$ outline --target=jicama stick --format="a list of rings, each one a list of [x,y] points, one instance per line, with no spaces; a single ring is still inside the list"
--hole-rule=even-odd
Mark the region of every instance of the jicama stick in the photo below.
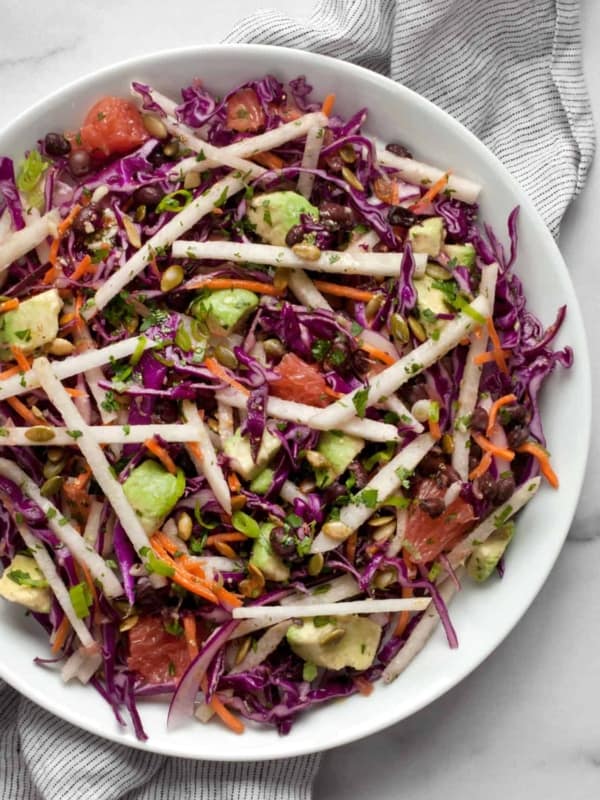
[[[198,431],[196,436],[188,441],[195,441],[199,445],[202,458],[200,464],[195,465],[200,468],[219,503],[226,513],[231,514],[231,494],[226,480],[217,460],[217,455],[208,432],[195,404],[188,400],[184,400],[182,406],[184,416]]]
[[[39,245],[50,235],[57,236],[57,226],[60,220],[58,210],[53,210],[24,228],[11,234],[0,246],[0,274],[15,261],[28,253]]]
[[[386,667],[382,675],[384,683],[390,683],[400,674],[423,648],[433,633],[440,620],[436,607],[431,603],[411,633],[408,639],[402,648]],[[448,577],[440,586],[438,591],[446,606],[458,590],[457,583]]]
[[[398,156],[386,150],[377,150],[377,161],[381,164],[395,168],[404,181],[426,187],[431,186],[444,176],[445,171],[433,166],[411,159]],[[446,187],[452,198],[471,204],[477,202],[482,186],[468,179],[451,174]]]
[[[94,498],[90,502],[89,511],[83,534],[83,541],[90,547],[95,548],[98,536],[103,508],[103,503]]]
[[[424,429],[424,427],[414,416],[399,398],[394,393],[383,401],[384,407],[396,414],[399,418],[401,423],[417,433],[421,433]]]
[[[329,616],[342,616],[356,614],[392,613],[400,611],[422,611],[431,603],[431,598],[426,597],[422,598],[409,598],[371,599],[334,603],[329,602],[315,605],[255,606],[249,606],[234,608],[232,612],[233,619],[264,619],[274,623],[284,619],[312,617],[316,615]]]
[[[172,253],[174,258],[204,259],[230,261],[237,263],[252,263],[279,267],[307,269],[315,271],[337,274],[352,274],[372,276],[399,276],[402,253],[352,253],[333,251],[321,251],[319,258],[313,261],[308,261],[299,257],[290,248],[264,244],[217,241],[200,242],[183,240],[173,242]],[[427,256],[423,254],[414,254],[415,263],[426,261]]]
[[[300,302],[309,309],[319,308],[328,310],[332,310],[331,306],[307,274],[304,269],[299,268],[297,269],[289,270],[287,275],[288,287]]]
[[[254,669],[258,666],[275,650],[286,634],[290,624],[288,620],[285,620],[273,626],[256,642],[256,646],[249,650],[244,658],[230,670],[230,674],[234,674]]]
[[[234,434],[234,428],[233,411],[231,406],[222,402],[217,402],[217,409],[216,416],[221,443],[225,442],[228,438]]]
[[[63,417],[65,424],[73,430],[77,430],[82,433],[77,439],[77,443],[102,491],[111,504],[132,545],[145,563],[150,549],[149,539],[136,514],[129,503],[120,484],[113,475],[110,465],[97,441],[90,433],[89,429],[63,386],[53,372],[50,364],[46,358],[42,357],[35,360],[33,366],[41,386],[46,391],[49,399]]]
[[[487,327],[483,326],[480,330],[479,336],[472,339],[467,356],[464,370],[460,386],[457,406],[455,414],[454,448],[452,456],[452,466],[464,481],[468,479],[469,463],[469,443],[468,422],[477,402],[482,366],[477,364],[477,356],[486,351],[489,337]],[[493,309],[498,268],[498,264],[494,263],[483,267],[480,286],[480,293],[488,300],[490,310]]]
[[[402,548],[405,535],[408,518],[408,513],[406,508],[396,508],[396,531],[390,540],[389,540],[386,553],[388,557],[394,557],[399,553]]]
[[[330,430],[330,426],[323,426],[319,424],[313,425],[316,407],[274,397],[269,397],[266,406],[267,414],[274,418],[309,425],[318,430]],[[341,425],[340,429],[349,434],[367,439],[371,441],[381,442],[396,441],[400,438],[396,427],[390,424],[379,422],[375,420],[355,418],[348,421]],[[245,409],[247,405],[247,397],[234,389],[226,389],[216,393],[217,400],[239,409]]]
[[[200,195],[169,221],[153,236],[124,264],[111,274],[98,290],[89,306],[83,310],[83,316],[88,320],[108,304],[111,299],[115,296],[149,264],[157,250],[170,246],[176,238],[187,232],[219,203],[243,189],[245,184],[240,178],[230,174],[216,183],[205,193]]]
[[[434,439],[427,433],[418,437],[400,451],[394,458],[381,468],[378,472],[356,496],[354,500],[341,508],[339,518],[339,522],[343,530],[338,537],[332,538],[322,530],[314,540],[311,549],[310,553],[326,552],[337,547],[372,516],[380,505],[395,491],[400,487],[405,473],[410,473],[420,462],[435,443]],[[375,502],[367,504],[360,497],[365,497],[367,493],[374,493]]]
[[[318,165],[319,157],[323,142],[325,129],[321,124],[315,124],[307,133],[305,145],[301,163],[301,167],[306,170],[314,170]],[[306,198],[310,199],[312,192],[315,177],[313,173],[309,172],[301,172],[298,179],[297,191]]]
[[[126,339],[96,350],[89,350],[82,354],[70,356],[60,361],[52,361],[51,366],[54,373],[61,381],[68,378],[104,365],[114,360],[118,360],[129,356],[141,346],[144,350],[155,347],[156,343],[143,336],[137,336]],[[4,400],[10,397],[17,396],[39,387],[39,382],[33,370],[29,370],[21,375],[16,375],[2,381],[0,385],[0,400]]]
[[[100,444],[139,444],[155,436],[159,436],[167,442],[181,442],[196,441],[199,434],[199,427],[194,423],[184,424],[179,423],[165,424],[87,426],[90,437]],[[0,428],[0,445],[11,446],[46,447],[50,445],[61,446],[72,446],[78,444],[78,434],[64,427],[43,426],[47,437],[44,441],[33,441],[27,436],[31,429],[26,427],[12,427]]]
[[[30,498],[46,514],[48,526],[69,551],[75,560],[83,564],[87,567],[94,578],[100,582],[106,595],[111,598],[122,596],[123,590],[120,581],[101,556],[93,550],[53,504],[50,500],[42,496],[38,487],[27,475],[24,471],[13,462],[0,457],[0,474],[16,484],[26,496]]]
[[[107,408],[107,402],[108,390],[104,389],[99,385],[100,381],[104,380],[105,376],[100,367],[93,367],[84,373],[85,379],[92,395],[95,401],[103,424],[106,425],[112,423],[117,417],[118,412],[114,409]],[[91,349],[95,349],[95,344],[84,321],[80,318],[79,323],[76,328],[75,338],[78,345],[78,352],[84,352]]]
[[[453,348],[479,324],[476,320],[485,317],[489,311],[488,299],[479,294],[455,319],[448,322],[442,329],[438,340],[429,339],[372,378],[369,385],[366,403],[367,408],[376,403],[383,397],[389,397],[405,383],[410,380],[437,361]],[[355,398],[362,389],[356,389],[320,411],[308,424],[318,426],[324,425],[324,430],[336,428],[356,414]]]
[[[295,499],[301,499],[306,501],[306,496],[292,481],[288,479],[282,485],[279,491],[281,498],[286,502],[292,504]]]
[[[211,167],[223,163],[220,159],[233,156],[247,158],[262,152],[269,151],[288,142],[306,135],[308,131],[316,125],[325,125],[327,120],[321,112],[312,112],[301,117],[297,120],[292,121],[253,137],[247,137],[233,144],[217,149],[219,151],[216,157],[219,161],[215,161],[210,164],[205,161],[199,161],[194,157],[184,159],[178,163],[168,175],[170,180],[177,180],[191,171],[203,171]]]

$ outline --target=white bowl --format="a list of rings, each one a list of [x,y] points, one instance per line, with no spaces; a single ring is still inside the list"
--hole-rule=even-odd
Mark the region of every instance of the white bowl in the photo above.
[[[556,346],[572,345],[576,362],[570,370],[557,369],[544,388],[542,409],[546,435],[561,482],[559,492],[544,486],[519,519],[518,532],[508,554],[505,578],[479,586],[467,585],[450,608],[461,646],[451,652],[441,630],[392,686],[379,685],[369,698],[358,696],[324,705],[299,718],[288,736],[280,736],[271,729],[250,729],[238,738],[217,723],[206,726],[192,722],[176,731],[166,731],[166,704],[154,702],[139,703],[149,741],[138,743],[130,729],[119,728],[108,705],[89,687],[63,684],[57,673],[32,664],[33,657],[48,655],[45,634],[16,606],[0,603],[0,640],[3,644],[0,676],[31,700],[81,728],[124,744],[174,756],[222,760],[253,760],[286,757],[330,748],[364,737],[401,720],[435,700],[469,674],[501,643],[535,598],[557,558],[572,521],[582,482],[588,448],[591,412],[590,365],[579,307],[566,267],[551,236],[529,200],[507,171],[480,141],[446,113],[408,89],[370,71],[333,59],[293,50],[262,46],[231,45],[199,47],[165,52],[122,63],[71,84],[21,115],[0,136],[0,153],[19,158],[26,147],[50,130],[75,128],[90,105],[104,93],[127,95],[132,78],[148,83],[173,96],[196,76],[219,94],[245,80],[272,73],[284,81],[304,73],[320,97],[335,91],[337,111],[346,116],[363,105],[369,107],[368,131],[386,141],[402,141],[421,158],[483,183],[481,215],[505,241],[507,215],[516,204],[521,206],[517,268],[532,309],[546,325],[552,321],[558,306],[566,303],[569,311]]]

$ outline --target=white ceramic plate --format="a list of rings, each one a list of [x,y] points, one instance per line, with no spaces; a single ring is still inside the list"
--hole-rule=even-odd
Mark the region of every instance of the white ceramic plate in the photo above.
[[[33,701],[78,726],[118,742],[166,754],[194,758],[226,760],[252,760],[285,757],[326,749],[364,737],[403,719],[436,699],[470,673],[495,649],[523,615],[539,591],[558,556],[572,520],[582,482],[588,448],[591,410],[590,367],[579,307],[564,262],[552,238],[527,197],[496,158],[459,123],[425,99],[384,77],[340,61],[297,51],[261,46],[207,46],[168,52],[129,61],[73,83],[21,115],[0,136],[0,153],[21,158],[23,149],[50,130],[76,128],[90,105],[104,93],[127,96],[130,79],[144,81],[173,96],[197,76],[210,88],[221,93],[240,82],[272,73],[284,81],[304,73],[319,97],[335,91],[337,112],[346,115],[363,106],[369,107],[368,131],[386,141],[402,141],[421,158],[483,183],[481,215],[504,240],[508,213],[517,203],[521,206],[517,272],[523,281],[531,306],[545,325],[553,321],[558,305],[568,303],[568,315],[556,345],[571,344],[577,356],[572,370],[558,369],[545,385],[542,410],[549,446],[562,484],[558,493],[545,486],[519,519],[518,533],[508,553],[505,580],[491,580],[482,587],[467,585],[450,609],[460,642],[459,650],[450,651],[440,629],[402,676],[389,687],[378,686],[369,698],[358,696],[324,705],[300,718],[286,737],[267,729],[250,729],[239,738],[217,724],[192,723],[171,733],[166,730],[166,704],[146,702],[139,704],[149,741],[141,745],[129,730],[120,730],[109,707],[92,688],[63,684],[55,672],[33,665],[33,657],[48,654],[45,637],[35,623],[23,617],[22,608],[0,603],[0,640],[3,644],[0,676]]]

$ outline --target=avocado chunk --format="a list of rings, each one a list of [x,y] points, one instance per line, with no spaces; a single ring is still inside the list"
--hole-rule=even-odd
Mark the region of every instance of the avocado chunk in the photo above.
[[[315,471],[318,487],[324,488],[332,484],[336,478],[343,474],[349,465],[363,449],[365,442],[362,438],[349,435],[339,431],[334,430],[325,432],[320,435],[317,451],[327,459],[328,465],[324,467],[318,467]]]
[[[319,210],[301,195],[292,191],[280,191],[255,196],[248,205],[247,218],[254,227],[256,232],[264,241],[276,246],[285,246],[287,234],[292,227],[300,223],[301,214],[308,214],[318,220]]]
[[[269,467],[267,467],[260,472],[252,481],[250,485],[250,491],[251,491],[257,494],[263,495],[267,493],[271,487],[274,476],[274,470]]]
[[[50,343],[56,338],[58,331],[58,316],[63,306],[63,302],[56,289],[51,289],[21,302],[17,309],[2,314],[0,318],[0,358],[4,359],[12,357],[8,349],[10,345],[16,345],[25,353],[30,353],[46,344]]]
[[[382,627],[366,617],[351,615],[338,617],[305,619],[301,625],[292,624],[287,632],[286,637],[293,652],[305,661],[330,669],[337,670],[349,667],[359,670],[364,670],[371,666],[376,655],[382,631]],[[344,631],[337,635],[336,631]]]
[[[145,531],[150,534],[156,531],[184,493],[186,484],[183,471],[178,469],[176,475],[171,474],[160,464],[153,460],[146,460],[132,470],[129,476],[123,485],[125,495],[138,516]]]
[[[5,569],[0,580],[0,595],[9,601],[18,603],[37,613],[49,613],[51,609],[51,592],[43,575],[34,559],[28,556],[16,555],[10,564]]]
[[[252,311],[258,306],[259,300],[258,295],[245,289],[224,289],[203,293],[194,300],[190,307],[190,312],[198,322],[212,332],[222,332],[229,334],[241,325]]]
[[[225,453],[229,458],[231,467],[245,480],[253,480],[265,468],[281,447],[281,442],[279,438],[266,429],[263,434],[262,440],[255,462],[253,458],[249,439],[238,429],[224,444],[223,448]]]
[[[475,545],[472,553],[467,562],[467,571],[470,577],[479,582],[485,581],[492,573],[495,569],[513,537],[515,529],[515,525],[512,521],[495,530],[485,541]]]
[[[279,582],[283,582],[289,580],[290,569],[283,561],[273,550],[270,543],[270,533],[274,525],[271,523],[264,523],[260,525],[260,534],[258,538],[254,540],[250,562],[260,570],[266,579]]]
[[[468,242],[464,244],[452,244],[444,245],[442,249],[445,254],[454,262],[456,266],[463,266],[470,268],[475,265],[476,253],[474,246]]]
[[[434,279],[427,275],[420,278],[413,278],[413,284],[417,294],[417,309],[419,313],[419,318],[429,336],[440,330],[446,322],[446,320],[437,319],[437,314],[447,314],[449,310],[446,300],[446,295],[440,290],[433,285]]]
[[[409,228],[408,234],[408,238],[411,244],[413,252],[426,254],[432,257],[436,257],[439,255],[445,235],[444,222],[441,217],[429,217],[422,222]]]

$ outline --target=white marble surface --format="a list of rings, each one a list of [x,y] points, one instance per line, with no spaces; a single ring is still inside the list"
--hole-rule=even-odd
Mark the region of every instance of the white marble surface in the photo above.
[[[598,597],[600,546],[598,487],[600,483],[600,432],[595,428],[587,480],[573,531],[547,584],[519,626],[479,669],[434,705],[385,732],[326,754],[315,790],[316,800],[344,800],[356,798],[428,800],[442,795],[469,800],[504,800],[508,795],[516,800],[595,800],[600,797],[600,604]],[[37,100],[75,78],[124,58],[172,47],[219,41],[240,16],[266,4],[299,17],[309,15],[313,3],[306,0],[221,0],[217,3],[182,0],[171,4],[154,0],[105,0],[101,3],[23,0],[0,0],[0,128]],[[597,263],[600,250],[597,202],[600,191],[600,167],[596,165],[583,195],[574,202],[564,222],[560,243],[577,288],[595,360],[594,387],[596,397],[600,386],[596,344],[600,335],[600,274]],[[586,72],[596,118],[600,121],[600,52],[596,46],[600,28],[600,1],[581,0]],[[571,424],[577,409],[565,411],[565,424]]]

